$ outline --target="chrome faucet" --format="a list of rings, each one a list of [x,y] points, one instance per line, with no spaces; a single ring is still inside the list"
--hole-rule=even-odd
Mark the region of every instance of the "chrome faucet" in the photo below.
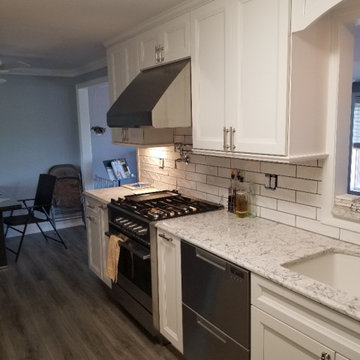
[[[187,146],[181,143],[175,143],[174,146],[174,150],[177,151],[178,149],[180,156],[180,157],[175,160],[175,169],[177,169],[177,163],[181,162],[185,162],[187,164],[191,163],[190,162],[190,158],[189,153],[191,153],[191,149],[186,149],[183,147]]]

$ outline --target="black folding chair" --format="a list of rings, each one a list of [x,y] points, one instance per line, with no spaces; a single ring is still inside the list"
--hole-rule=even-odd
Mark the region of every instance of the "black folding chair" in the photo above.
[[[27,227],[30,224],[36,224],[42,234],[47,242],[50,239],[60,243],[67,249],[67,246],[58,232],[55,227],[53,221],[50,217],[50,213],[52,204],[52,199],[55,187],[56,177],[48,174],[40,174],[35,197],[34,199],[24,199],[18,201],[22,201],[25,207],[16,211],[26,211],[26,214],[14,215],[14,210],[10,212],[10,216],[4,218],[4,223],[6,226],[5,239],[10,228],[22,234],[18,248],[16,251],[7,247],[8,250],[16,255],[15,263],[17,262],[21,249]],[[45,234],[39,224],[45,222],[50,223],[58,238],[58,239]],[[22,231],[15,227],[22,225],[24,226]],[[33,200],[33,206],[27,203]]]

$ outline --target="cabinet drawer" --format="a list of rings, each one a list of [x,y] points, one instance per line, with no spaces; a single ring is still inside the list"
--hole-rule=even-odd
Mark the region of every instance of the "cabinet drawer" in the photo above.
[[[231,264],[216,256],[208,252],[195,247],[182,241],[181,247],[182,269],[182,285],[183,303],[199,314],[236,341],[249,349],[250,309],[250,293],[249,289],[250,281],[250,273],[246,270]]]
[[[187,360],[216,360],[220,359],[233,360],[250,360],[250,352],[238,344],[230,338],[227,335],[190,309],[185,305],[183,305],[183,324],[184,346],[184,355]]]

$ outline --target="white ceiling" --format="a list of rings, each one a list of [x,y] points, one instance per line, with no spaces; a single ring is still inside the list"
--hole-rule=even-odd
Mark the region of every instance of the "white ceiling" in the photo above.
[[[102,43],[120,34],[142,22],[168,9],[185,1],[186,0],[0,0],[0,58],[4,64],[19,60],[29,63],[32,68],[39,68],[53,70],[73,70],[105,58],[105,49]]]

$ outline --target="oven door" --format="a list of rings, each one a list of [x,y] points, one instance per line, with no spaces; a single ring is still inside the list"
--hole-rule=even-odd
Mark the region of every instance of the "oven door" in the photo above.
[[[130,237],[126,243],[120,243],[120,252],[118,264],[118,276],[116,284],[113,284],[119,286],[128,294],[150,312],[152,312],[152,295],[151,272],[151,268],[150,247],[146,247]],[[119,235],[118,231],[115,232],[111,232],[111,234]]]

